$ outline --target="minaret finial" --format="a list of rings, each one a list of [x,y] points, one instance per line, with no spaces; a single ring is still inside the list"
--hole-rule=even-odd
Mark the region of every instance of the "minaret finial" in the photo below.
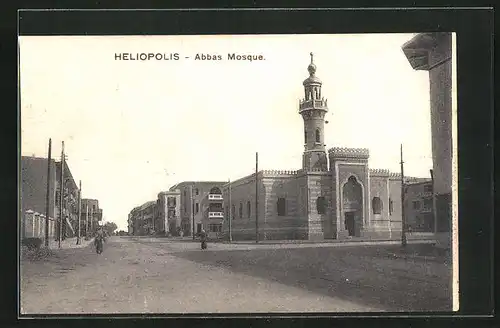
[[[310,55],[311,57],[311,64],[313,64],[313,54],[311,51]]]

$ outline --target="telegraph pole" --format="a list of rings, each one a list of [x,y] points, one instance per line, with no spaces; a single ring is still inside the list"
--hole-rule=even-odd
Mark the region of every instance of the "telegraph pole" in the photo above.
[[[192,239],[195,240],[195,222],[194,209],[193,192],[193,187],[191,184],[190,193],[191,203],[191,207],[192,225]]]
[[[402,225],[402,237],[401,243],[402,241],[402,246],[405,247],[407,243],[406,234],[406,227],[405,206],[405,190],[404,171],[403,150],[403,145],[401,144],[400,152],[401,160],[400,164],[401,166],[401,203]]]
[[[46,200],[46,207],[45,228],[45,247],[49,248],[49,217],[50,211],[49,213],[50,203],[50,192],[51,170],[51,138],[49,138],[48,154],[47,175],[47,179]]]
[[[93,225],[94,215],[93,208],[91,208],[90,221],[90,230],[91,236],[92,238],[93,230]]]
[[[89,212],[88,205],[88,201],[87,199],[86,206],[86,227],[85,229],[86,237],[89,238],[89,232],[88,234],[89,228]]]
[[[260,242],[259,241],[259,235],[258,216],[258,152],[256,152],[256,156],[255,173],[255,215],[256,221],[255,219],[256,229],[256,243]]]
[[[231,193],[231,180],[229,179],[229,200],[228,215],[229,219],[228,223],[229,231],[229,241],[231,244],[232,240],[232,214]]]
[[[65,159],[64,148],[64,141],[62,141],[61,160],[60,180],[59,205],[59,221],[58,242],[58,247],[61,248],[62,231],[63,217],[63,205],[64,183],[64,163]]]
[[[78,201],[78,230],[77,241],[77,245],[80,245],[81,243],[81,190],[82,192],[81,185],[81,179],[79,182]]]

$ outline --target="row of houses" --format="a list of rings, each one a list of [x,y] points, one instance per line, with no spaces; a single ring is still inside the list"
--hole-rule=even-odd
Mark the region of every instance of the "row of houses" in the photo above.
[[[32,156],[21,156],[20,187],[20,214],[19,219],[21,238],[28,238],[32,237],[45,239],[46,220],[48,220],[48,232],[49,238],[57,239],[60,234],[63,239],[76,237],[80,228],[80,236],[92,235],[102,220],[103,212],[97,199],[81,198],[80,221],[80,226],[78,226],[78,208],[79,188],[66,161],[60,161]],[[47,195],[47,183],[51,184]],[[50,164],[50,176],[48,176],[48,168]],[[61,168],[64,175],[61,180]],[[62,220],[59,220],[62,210]],[[61,202],[61,191],[62,193],[62,205]]]
[[[229,226],[229,217],[231,216],[233,239],[248,239],[255,236],[255,180],[251,181],[252,175],[247,180],[235,181],[231,183],[224,181],[186,181],[176,184],[167,191],[160,192],[156,200],[147,202],[134,208],[129,214],[128,221],[128,235],[143,236],[150,235],[173,236],[191,236],[204,230],[210,238],[217,239],[228,238]],[[408,232],[434,233],[435,225],[433,206],[433,184],[432,179],[423,178],[417,179],[408,178],[404,188],[405,192],[404,209]],[[290,199],[283,198],[285,202],[274,204],[270,202],[271,198],[262,190],[258,192],[262,204],[257,206],[260,213],[259,218],[264,239],[304,239],[297,235],[291,237],[279,232],[286,229],[285,224],[280,227],[279,222],[287,223],[287,218],[291,213],[293,205]],[[401,208],[401,204],[391,199],[384,200],[377,196],[372,199],[370,212],[369,216],[375,221],[388,219],[388,232],[397,238],[397,230],[401,231]],[[294,213],[296,222],[300,221],[299,216],[307,216],[315,214],[322,214],[328,211],[326,203],[323,209],[320,201],[314,206],[310,206],[306,214]],[[271,227],[268,222],[278,221],[278,224]],[[259,174],[265,180],[266,171]],[[333,240],[338,237],[332,236]]]

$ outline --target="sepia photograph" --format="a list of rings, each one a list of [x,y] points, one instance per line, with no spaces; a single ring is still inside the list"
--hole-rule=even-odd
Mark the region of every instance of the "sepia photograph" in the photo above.
[[[449,312],[458,310],[458,250],[456,40],[453,32],[420,33],[199,35],[18,36],[20,141],[19,178],[19,312],[21,316],[42,315],[332,313],[396,313]]]

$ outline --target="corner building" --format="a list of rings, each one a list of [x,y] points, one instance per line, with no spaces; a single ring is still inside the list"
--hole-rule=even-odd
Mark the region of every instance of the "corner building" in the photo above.
[[[322,94],[322,82],[316,75],[316,67],[311,53],[311,61],[308,67],[309,77],[303,81],[304,97],[299,103],[298,111],[304,122],[304,147],[302,168],[295,171],[265,170],[222,185],[222,194],[224,219],[222,223],[223,237],[227,239],[230,219],[233,240],[256,240],[256,216],[258,220],[258,232],[259,240],[289,240],[298,239],[313,240],[363,238],[401,238],[401,175],[386,170],[369,168],[369,150],[362,148],[348,148],[336,147],[326,150],[324,142],[325,115],[328,111],[327,101]],[[417,181],[417,178],[405,177],[405,181]]]

